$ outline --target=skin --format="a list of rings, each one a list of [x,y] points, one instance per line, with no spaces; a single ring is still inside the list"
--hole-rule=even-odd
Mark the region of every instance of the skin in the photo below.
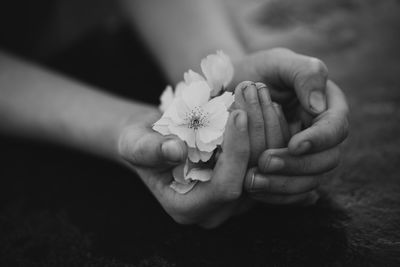
[[[295,176],[290,177],[281,175],[269,174],[265,167],[265,163],[269,162],[265,155],[264,151],[268,148],[278,150],[288,150],[286,148],[289,136],[288,125],[279,105],[272,102],[267,86],[261,83],[246,82],[242,82],[235,88],[235,108],[245,110],[249,116],[250,154],[249,170],[244,182],[244,187],[247,192],[247,196],[258,201],[269,204],[311,204],[310,200],[315,200],[315,192],[312,191],[318,186],[318,177],[309,175]]]
[[[270,144],[261,154],[258,146],[256,154],[252,160],[258,155],[258,172],[256,181],[261,181],[255,185],[257,193],[245,183],[246,190],[257,199],[269,203],[269,197],[264,198],[260,197],[260,192],[284,194],[277,200],[273,199],[275,204],[284,204],[300,202],[309,196],[304,195],[305,190],[312,191],[317,186],[321,176],[338,165],[340,160],[339,144],[346,138],[348,131],[348,106],[344,95],[337,85],[327,79],[328,74],[325,65],[319,60],[298,54],[286,49],[279,48],[266,51],[261,51],[248,56],[236,63],[236,80],[243,80],[264,81],[268,86],[271,99],[281,105],[285,113],[283,117],[288,117],[290,126],[284,128],[296,127],[299,122],[307,127],[291,136],[287,144],[283,145],[280,140],[275,143],[268,142],[268,139],[279,136],[279,132],[274,134],[265,134],[265,144]],[[260,107],[257,106],[257,100],[252,100],[252,109],[245,109],[253,120],[248,120],[256,129],[260,128],[260,113],[264,114],[264,125],[268,120],[272,124],[274,119],[267,110],[271,102],[259,100]],[[323,103],[317,106],[326,108],[317,111],[310,102],[310,94],[316,91],[321,92],[325,97]],[[252,139],[262,140],[262,130],[259,129],[257,134],[253,134]],[[262,142],[253,140],[252,144]],[[309,145],[302,146],[305,143]]]
[[[226,137],[225,151],[230,152],[220,156],[211,184],[201,186],[193,192],[194,196],[178,196],[172,193],[167,185],[171,178],[168,170],[184,161],[187,156],[187,148],[182,141],[172,136],[163,136],[150,130],[152,125],[161,115],[156,107],[106,94],[99,89],[64,76],[0,51],[0,131],[6,134],[48,141],[71,147],[119,162],[135,171],[156,197],[167,212],[179,223],[199,224],[205,227],[215,227],[237,212],[249,207],[248,195],[259,201],[277,204],[291,204],[301,202],[314,186],[316,180],[308,177],[323,174],[337,164],[339,159],[338,146],[347,134],[347,105],[343,93],[333,82],[327,81],[327,71],[325,65],[317,59],[300,55],[285,49],[274,49],[251,53],[244,49],[219,1],[176,0],[164,1],[160,0],[130,1],[121,1],[128,19],[140,33],[173,84],[180,80],[182,73],[192,66],[196,66],[204,56],[218,49],[226,51],[234,61],[235,75],[231,90],[241,81],[249,80],[268,84],[271,99],[282,106],[285,115],[274,116],[271,110],[276,110],[262,98],[265,103],[255,107],[244,102],[241,111],[234,111],[232,116],[238,113],[248,124],[245,131],[235,131],[231,118]],[[299,120],[307,127],[289,138],[283,122],[284,117],[288,118],[290,129]],[[271,157],[282,159],[284,168],[278,169],[272,163]],[[248,186],[255,169],[262,179]],[[310,96],[316,91],[321,93],[314,108]],[[251,88],[250,103],[260,103]]]
[[[125,159],[128,166],[139,174],[147,186],[158,200],[169,215],[177,222],[183,224],[197,224],[206,228],[213,228],[219,225],[246,205],[246,201],[243,197],[243,181],[247,171],[247,165],[250,154],[248,125],[246,112],[240,110],[236,110],[231,113],[229,117],[224,135],[224,143],[214,169],[211,181],[206,183],[198,183],[191,191],[186,194],[180,194],[171,189],[169,184],[173,181],[172,172],[172,166],[175,164],[168,164],[162,159],[158,159],[165,164],[148,168],[149,157],[153,159],[159,155],[153,154],[144,145],[146,139],[150,136],[156,134],[150,129],[144,126],[141,133],[143,140],[139,139],[139,143],[133,144],[130,142],[132,133],[134,135],[138,134],[138,128],[127,128],[121,140],[120,150]],[[140,157],[131,158],[131,152],[142,156]]]

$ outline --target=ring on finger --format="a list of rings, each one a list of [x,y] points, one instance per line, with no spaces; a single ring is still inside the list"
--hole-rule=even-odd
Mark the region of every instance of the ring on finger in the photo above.
[[[252,173],[250,185],[250,190],[253,190],[254,189],[255,177],[256,173],[254,170]]]

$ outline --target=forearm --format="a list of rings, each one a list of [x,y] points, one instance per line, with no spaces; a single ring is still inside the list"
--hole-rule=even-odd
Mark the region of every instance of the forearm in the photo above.
[[[76,148],[102,156],[113,158],[117,155],[117,144],[120,131],[127,120],[139,123],[143,118],[143,114],[157,113],[157,108],[121,99],[97,90],[84,84],[72,80],[44,69],[12,57],[0,52],[0,131],[7,134],[17,135],[30,138],[44,139]]]
[[[121,0],[125,11],[129,19],[139,31],[164,69],[167,75],[173,83],[182,79],[182,73],[188,69],[198,67],[201,59],[207,55],[219,49],[223,50],[233,58],[240,58],[244,52],[242,46],[229,21],[223,5],[217,0]]]

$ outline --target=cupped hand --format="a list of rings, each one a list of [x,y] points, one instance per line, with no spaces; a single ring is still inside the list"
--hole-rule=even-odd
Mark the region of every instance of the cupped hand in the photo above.
[[[348,130],[348,106],[343,92],[331,81],[327,80],[327,69],[323,63],[317,59],[297,54],[289,50],[280,48],[255,53],[235,62],[236,81],[249,80],[265,82],[268,86],[272,101],[278,102],[282,107],[285,116],[288,120],[291,129],[297,128],[296,132],[292,132],[288,143],[282,146],[271,146],[268,142],[256,141],[251,141],[253,151],[257,151],[251,158],[253,165],[256,155],[260,155],[258,159],[258,171],[246,178],[245,188],[253,197],[256,195],[266,202],[279,203],[289,203],[296,202],[298,198],[307,198],[311,194],[307,193],[317,186],[321,175],[338,165],[340,159],[339,144],[346,138]],[[253,100],[252,104],[244,105],[249,117],[249,130],[251,138],[262,132],[260,125],[260,114],[265,114],[266,108],[262,105],[263,100],[260,98],[259,102],[261,106],[257,109],[257,101]],[[270,201],[267,192],[278,195]],[[267,128],[277,129],[275,126],[263,126]],[[271,139],[268,134],[264,134],[266,140]],[[260,152],[264,144],[267,150]],[[286,196],[296,196],[292,200]]]
[[[187,148],[183,142],[175,137],[165,137],[150,129],[151,122],[141,126],[135,125],[126,128],[120,138],[120,154],[129,167],[138,173],[141,178],[168,214],[177,222],[183,224],[196,224],[208,228],[216,227],[247,205],[246,201],[242,196],[244,178],[247,172],[248,159],[250,154],[247,115],[243,110],[232,111],[229,117],[224,135],[224,141],[221,152],[217,160],[210,182],[198,183],[192,190],[185,194],[179,194],[169,186],[173,180],[172,173],[172,168],[185,160],[187,156]]]
[[[313,191],[318,184],[318,178],[311,175],[304,175],[300,176],[296,173],[288,175],[272,175],[267,173],[259,166],[258,162],[264,161],[264,151],[268,148],[279,150],[287,145],[290,135],[287,123],[280,106],[272,101],[267,86],[261,83],[243,82],[235,88],[235,101],[234,108],[245,110],[249,118],[249,130],[251,154],[250,159],[250,168],[244,182],[244,187],[251,198],[265,203],[274,204],[293,204],[298,203],[307,204],[315,200],[315,193]]]
[[[300,121],[305,129],[291,137],[289,144],[289,154],[296,155],[320,152],[337,146],[346,138],[348,131],[348,108],[345,96],[338,86],[328,79],[328,70],[324,63],[318,59],[298,54],[284,48],[277,48],[254,53],[235,62],[235,74],[233,86],[244,80],[257,81],[267,84],[273,101],[281,105],[290,124]]]

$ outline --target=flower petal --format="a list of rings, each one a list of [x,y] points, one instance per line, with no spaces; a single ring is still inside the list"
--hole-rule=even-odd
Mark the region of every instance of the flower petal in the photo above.
[[[186,163],[183,163],[179,165],[173,168],[175,169],[172,170],[172,174],[175,181],[181,183],[186,184],[189,182],[185,180],[186,173],[185,175],[185,167]]]
[[[222,141],[223,136],[221,135],[220,137],[215,140],[211,141],[212,142],[205,143],[200,140],[200,138],[196,139],[196,146],[200,151],[205,152],[213,152],[214,150],[217,146],[220,141],[222,143],[221,139]]]
[[[223,135],[223,129],[220,129],[212,127],[208,127],[204,128],[201,128],[196,131],[196,144],[198,144],[198,141],[201,141],[201,143],[205,143],[206,144],[212,142],[212,141],[217,139],[221,136]]]
[[[214,170],[210,169],[194,168],[190,170],[186,177],[186,179],[190,179],[192,181],[198,181],[205,182],[211,180],[212,175]]]
[[[174,97],[176,98],[180,98],[182,95],[182,93],[187,87],[185,83],[181,81],[181,82],[178,83],[175,88],[175,93]]]
[[[203,106],[204,111],[208,113],[208,125],[207,129],[224,130],[229,116],[229,113],[225,105],[224,98],[218,97],[216,97],[204,105]],[[202,139],[203,142],[208,142],[212,140],[209,140],[205,141],[205,139]],[[214,139],[217,138],[216,136]]]
[[[214,101],[220,101],[224,103],[227,109],[229,109],[234,102],[235,101],[234,94],[231,92],[224,92],[222,95],[217,97],[213,98]]]
[[[158,121],[154,123],[152,129],[158,132],[163,135],[167,135],[171,134],[170,130],[169,130],[168,126],[171,122],[171,121],[168,117],[162,116]]]
[[[185,194],[191,191],[197,183],[197,181],[192,181],[186,184],[184,184],[174,181],[172,181],[172,183],[170,185],[171,188],[175,191],[180,194]]]
[[[207,152],[201,151],[196,148],[193,148],[189,147],[188,152],[188,157],[191,162],[197,163],[200,161],[205,162],[209,160],[212,157],[213,153],[214,152]]]
[[[184,82],[188,85],[194,82],[199,81],[205,81],[204,77],[199,74],[195,72],[190,69],[188,71],[184,73]]]
[[[217,53],[208,56],[201,61],[201,68],[209,84],[212,89],[211,96],[218,95],[224,86],[226,88],[232,80],[234,72],[233,66],[231,62],[229,57],[221,51],[217,51]]]
[[[181,139],[186,142],[189,147],[195,147],[195,132],[194,130],[187,127],[187,125],[181,125],[173,124],[169,124],[169,126],[168,126],[171,133],[176,135]]]
[[[174,98],[174,94],[171,86],[167,86],[165,90],[163,92],[160,97],[160,101],[161,103],[159,107],[159,109],[163,112],[165,112],[167,109],[172,103]]]
[[[176,98],[170,106],[166,111],[163,116],[167,117],[171,119],[171,123],[173,123],[177,125],[181,125],[186,123],[185,120],[186,116],[190,111],[190,110],[183,100],[180,98]]]
[[[207,103],[210,97],[210,92],[211,90],[208,85],[207,82],[203,81],[196,81],[188,85],[186,89],[182,91],[182,98],[186,105],[191,109],[201,106],[206,103]]]

